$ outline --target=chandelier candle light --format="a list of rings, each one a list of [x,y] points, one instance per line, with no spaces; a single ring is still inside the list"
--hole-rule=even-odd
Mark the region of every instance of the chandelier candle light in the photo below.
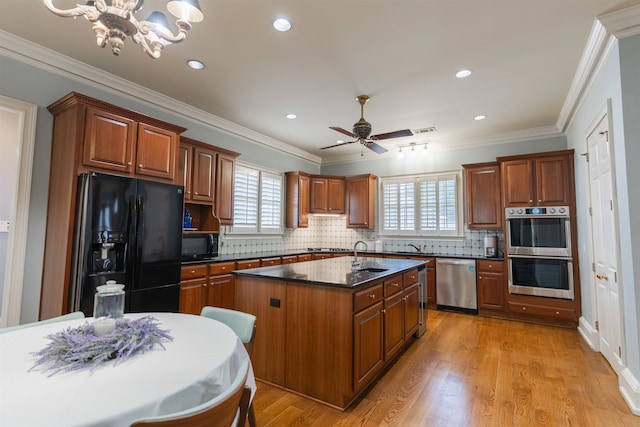
[[[203,21],[204,16],[200,7],[198,0],[171,0],[167,2],[167,10],[177,18],[176,23],[179,31],[175,36],[169,28],[169,23],[166,16],[161,12],[155,11],[150,14],[146,21],[138,21],[134,14],[142,8],[144,0],[102,0],[88,1],[83,5],[78,4],[75,8],[63,10],[55,7],[52,0],[43,0],[45,6],[56,15],[63,17],[72,17],[83,16],[93,24],[98,46],[104,47],[109,43],[114,54],[118,56],[128,35],[150,56],[156,60],[160,57],[162,49],[166,46],[184,40],[188,31],[192,28],[191,23]]]

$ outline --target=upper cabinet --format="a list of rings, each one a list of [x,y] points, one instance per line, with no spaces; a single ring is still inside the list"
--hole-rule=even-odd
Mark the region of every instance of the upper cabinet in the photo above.
[[[465,171],[466,189],[466,214],[467,228],[472,229],[498,229],[502,228],[502,222],[503,212],[500,192],[501,188],[500,171],[500,165],[496,162],[489,163],[471,164],[462,165]]]
[[[286,228],[308,228],[309,200],[310,176],[303,172],[286,172],[286,195],[285,224]]]
[[[371,174],[365,174],[346,178],[346,200],[347,228],[356,228],[375,229],[375,202],[376,176]]]
[[[233,221],[233,199],[234,187],[235,159],[239,154],[203,143],[186,137],[182,137],[180,144],[177,179],[176,183],[185,187],[185,209],[189,209],[194,221],[194,228],[207,231],[218,231],[217,221],[223,225],[231,225]],[[211,222],[211,216],[216,216],[216,221]]]
[[[101,108],[97,106],[87,106],[85,111],[82,165],[89,170],[101,169],[113,173],[130,176],[151,177],[173,181],[175,177],[175,168],[178,145],[178,134],[173,126],[169,127],[142,122],[145,118],[136,117],[132,114],[128,115],[126,111],[115,112],[113,108]]]
[[[502,188],[504,207],[545,206],[570,205],[572,200],[571,194],[573,179],[573,150],[557,151],[518,156],[502,157],[496,159],[501,163],[502,183]]]
[[[345,180],[341,177],[330,177],[312,176],[310,180],[310,204],[309,209],[311,213],[320,213],[341,214],[345,213]]]
[[[233,209],[235,166],[235,159],[238,154],[229,152],[217,152],[217,159],[216,187],[215,210],[216,214],[222,225],[233,225]]]
[[[213,203],[214,197],[214,185],[216,158],[216,154],[213,150],[190,144],[184,136],[181,141],[179,154],[178,173],[176,183],[185,186],[185,203],[202,203],[209,204]]]

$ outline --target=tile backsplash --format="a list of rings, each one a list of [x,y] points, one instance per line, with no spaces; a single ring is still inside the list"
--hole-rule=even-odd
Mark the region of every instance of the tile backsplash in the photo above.
[[[376,230],[350,229],[346,228],[346,216],[332,217],[317,216],[309,215],[309,228],[286,229],[284,235],[279,235],[272,238],[266,236],[256,237],[251,236],[243,237],[229,235],[230,227],[222,227],[220,239],[221,243],[220,250],[220,255],[241,254],[257,252],[284,251],[312,248],[344,248],[351,249],[356,241],[362,240],[368,243],[370,251],[374,249],[374,243],[379,236]],[[440,239],[428,238],[413,238],[409,236],[402,238],[392,238],[380,237],[384,251],[393,252],[410,252],[416,250],[407,245],[412,244],[421,248],[422,252],[442,255],[478,257],[483,256],[484,244],[484,237],[488,235],[497,235],[498,243],[498,250],[502,252],[504,245],[502,230],[471,230],[465,229],[463,238]]]

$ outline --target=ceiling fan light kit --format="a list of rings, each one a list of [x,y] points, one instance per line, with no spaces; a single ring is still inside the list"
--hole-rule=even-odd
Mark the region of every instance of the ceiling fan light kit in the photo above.
[[[320,148],[321,149],[327,149],[358,142],[367,148],[379,154],[387,152],[388,150],[375,142],[380,140],[403,137],[413,136],[413,132],[409,129],[405,129],[397,131],[374,135],[370,136],[372,128],[371,124],[364,119],[364,104],[369,100],[369,96],[365,95],[356,96],[356,100],[360,104],[361,110],[361,117],[353,126],[353,132],[350,132],[340,127],[331,127],[329,128],[355,139],[351,141],[344,142]]]
[[[146,21],[138,21],[134,14],[142,8],[144,0],[90,0],[83,5],[79,4],[73,9],[58,9],[53,4],[53,0],[43,0],[44,5],[55,14],[62,17],[74,17],[83,16],[92,23],[98,46],[104,47],[109,44],[114,55],[119,55],[125,40],[129,36],[150,56],[155,59],[159,58],[164,47],[184,40],[188,31],[192,28],[191,23],[203,21],[204,15],[197,0],[171,0],[167,2],[167,10],[178,19],[174,22],[178,28],[178,33],[174,35],[169,28],[169,23],[166,16],[161,12],[155,11],[150,14]]]

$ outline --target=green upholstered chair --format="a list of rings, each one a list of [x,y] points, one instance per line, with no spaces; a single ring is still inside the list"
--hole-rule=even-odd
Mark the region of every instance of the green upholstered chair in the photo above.
[[[239,369],[231,386],[222,394],[215,397],[204,403],[192,408],[168,415],[138,420],[131,424],[131,427],[225,427],[231,427],[238,411],[239,425],[243,425],[246,419],[251,390],[245,385],[249,369],[249,361],[245,361]]]
[[[249,313],[217,307],[205,306],[201,311],[200,315],[206,317],[222,322],[231,328],[245,345],[250,357],[252,352],[256,329],[255,321],[256,317]],[[255,414],[252,403],[248,407],[248,416],[250,427],[256,427]]]

